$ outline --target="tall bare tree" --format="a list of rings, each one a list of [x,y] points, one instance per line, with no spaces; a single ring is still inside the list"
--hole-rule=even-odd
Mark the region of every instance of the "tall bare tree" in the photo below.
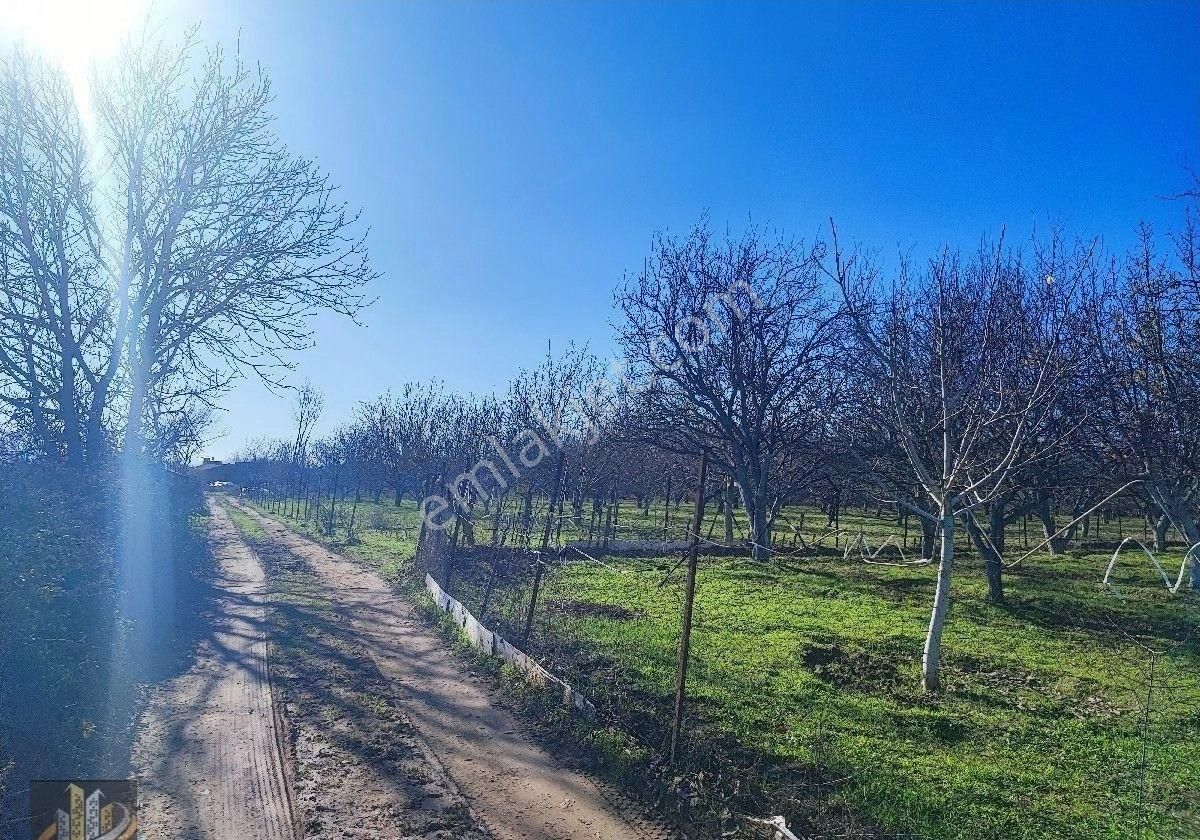
[[[1139,244],[1108,277],[1104,307],[1096,309],[1092,333],[1096,343],[1097,362],[1106,387],[1099,411],[1103,421],[1098,427],[1111,457],[1123,466],[1128,477],[1141,479],[1147,495],[1162,517],[1192,546],[1200,542],[1196,511],[1200,504],[1200,283],[1200,235],[1189,215],[1188,223],[1173,241],[1169,252],[1162,254],[1149,228],[1142,227]],[[1200,587],[1200,557],[1193,556],[1189,578],[1193,588]]]
[[[1077,311],[1077,297],[1071,285],[1053,278],[1032,278],[1016,256],[997,244],[969,258],[944,250],[920,273],[905,263],[893,284],[882,284],[879,269],[861,254],[847,256],[835,244],[830,273],[842,289],[863,360],[884,399],[864,404],[886,435],[898,443],[927,504],[911,506],[913,512],[935,524],[941,537],[936,590],[922,657],[922,683],[927,692],[940,689],[941,637],[950,605],[957,518],[971,516],[1007,487],[1015,470],[1035,459],[1057,436],[1052,398],[1079,357],[1072,346],[1071,314]],[[998,578],[998,566],[988,572]]]
[[[0,403],[29,427],[35,445],[46,452],[63,454],[74,462],[82,461],[88,448],[103,447],[102,424],[109,409],[107,385],[118,372],[119,361],[110,354],[109,340],[114,326],[113,298],[95,214],[94,185],[89,166],[86,140],[74,104],[73,91],[62,72],[36,56],[17,49],[0,58],[0,270]]]
[[[309,458],[310,445],[314,428],[324,408],[324,394],[307,379],[296,392],[293,414],[296,430],[290,456],[292,476],[291,493],[295,510],[299,512],[300,496],[304,491],[305,479]]]
[[[193,401],[207,402],[247,368],[272,381],[287,364],[286,354],[310,343],[309,315],[319,308],[353,316],[365,302],[360,289],[374,275],[367,262],[364,239],[349,232],[355,219],[335,197],[333,185],[310,161],[292,154],[273,132],[270,82],[264,73],[214,47],[201,56],[191,40],[179,48],[162,40],[133,42],[104,80],[96,99],[99,127],[108,163],[107,213],[115,220],[111,235],[123,316],[117,338],[125,349],[130,385],[126,446],[137,446],[147,432],[148,402],[157,400],[160,412]]]
[[[77,460],[98,456],[120,439],[128,450],[160,455],[189,444],[230,382],[249,371],[279,385],[293,352],[310,344],[310,315],[323,309],[354,317],[367,302],[362,288],[372,277],[363,234],[324,174],[311,162],[290,152],[274,133],[270,82],[264,74],[218,48],[202,51],[190,37],[181,46],[152,36],[129,43],[114,64],[97,77],[95,136],[85,137],[69,84],[61,72],[29,53],[14,51],[0,59],[0,262],[5,278],[0,299],[0,401],[27,426],[44,449]]]
[[[740,237],[715,237],[704,219],[684,238],[656,235],[645,267],[618,291],[615,303],[623,318],[615,327],[640,392],[640,425],[647,441],[677,454],[708,454],[710,464],[736,479],[748,517],[753,554],[759,560],[769,556],[772,524],[785,501],[813,479],[832,450],[829,434],[839,404],[843,380],[837,363],[837,310],[820,273],[821,246],[809,247],[787,238],[771,239],[764,230],[752,229]]]

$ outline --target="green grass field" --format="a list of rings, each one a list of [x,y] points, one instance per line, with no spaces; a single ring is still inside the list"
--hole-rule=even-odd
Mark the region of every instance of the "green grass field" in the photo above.
[[[887,835],[929,838],[1200,838],[1200,604],[1194,594],[1172,598],[1143,557],[1130,552],[1118,569],[1116,593],[1100,585],[1112,547],[1056,557],[1037,553],[1007,579],[1009,602],[1001,608],[986,602],[982,569],[969,553],[956,571],[952,610],[944,641],[944,692],[933,698],[919,692],[919,655],[932,595],[934,569],[874,566],[836,556],[788,556],[767,566],[732,557],[702,557],[693,643],[686,762],[723,771],[716,781],[734,801],[780,813],[816,834],[836,823],[873,826]],[[615,721],[647,755],[662,750],[667,734],[683,586],[675,557],[627,559],[597,556],[603,564],[580,559],[558,567],[548,577],[531,648],[594,698],[605,721]],[[415,544],[415,506],[363,505],[359,542],[343,549],[396,578],[404,575]],[[529,596],[522,585],[493,595],[485,621],[510,629],[519,626]],[[455,594],[479,615],[487,571],[467,565],[454,586]],[[869,532],[875,543],[896,531],[895,519],[858,513],[841,519],[844,530]],[[661,506],[644,519],[628,503],[624,527],[649,532],[661,523]],[[1109,522],[1101,539],[1140,533],[1141,524]],[[826,520],[814,509],[804,513],[818,535]],[[739,775],[755,792],[729,792]],[[1178,549],[1166,557],[1178,569]],[[1020,531],[1008,537],[1019,548]]]

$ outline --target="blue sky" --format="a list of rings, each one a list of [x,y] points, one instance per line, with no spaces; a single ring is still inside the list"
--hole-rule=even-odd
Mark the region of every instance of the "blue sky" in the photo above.
[[[1159,197],[1184,186],[1183,162],[1200,167],[1200,4],[947,4],[442,3],[242,2],[182,0],[159,8],[173,21],[199,21],[204,40],[239,41],[244,55],[263,64],[274,79],[279,133],[294,150],[317,159],[370,224],[373,259],[382,276],[362,328],[327,318],[317,320],[317,349],[297,357],[297,380],[308,377],[327,392],[326,427],[350,416],[354,404],[410,379],[440,376],[456,388],[488,392],[553,345],[585,340],[608,352],[611,293],[623,274],[640,266],[655,229],[685,230],[706,208],[717,225],[767,222],[809,238],[833,215],[845,235],[886,253],[929,250],[944,242],[969,245],[1005,226],[1015,238],[1053,222],[1124,245],[1139,219],[1163,228],[1180,218],[1182,208]],[[225,456],[249,437],[287,431],[290,403],[250,381],[231,394],[210,452]]]

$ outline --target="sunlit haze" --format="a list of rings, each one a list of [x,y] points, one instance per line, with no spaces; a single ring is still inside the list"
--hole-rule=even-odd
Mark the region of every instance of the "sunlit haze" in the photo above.
[[[110,56],[120,45],[123,38],[140,25],[148,4],[145,0],[38,0],[38,2],[13,2],[7,5],[0,19],[0,37],[21,42],[60,63],[71,83],[86,126],[90,121],[88,114],[90,104],[89,81],[94,63]]]

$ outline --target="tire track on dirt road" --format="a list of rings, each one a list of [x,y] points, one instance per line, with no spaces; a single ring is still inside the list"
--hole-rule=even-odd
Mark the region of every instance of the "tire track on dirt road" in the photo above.
[[[219,566],[213,634],[199,646],[192,668],[152,691],[133,750],[133,765],[139,781],[139,836],[151,840],[294,840],[293,805],[285,778],[268,677],[263,571],[254,554],[240,537],[228,513],[210,498],[210,533]]]
[[[512,714],[499,706],[485,682],[467,673],[439,635],[425,624],[412,605],[395,593],[382,577],[287,529],[249,507],[235,502],[276,540],[304,561],[328,587],[328,597],[348,616],[359,633],[364,648],[395,687],[396,697],[418,733],[424,738],[490,833],[499,840],[648,840],[672,835],[578,771],[563,766],[532,741]]]

